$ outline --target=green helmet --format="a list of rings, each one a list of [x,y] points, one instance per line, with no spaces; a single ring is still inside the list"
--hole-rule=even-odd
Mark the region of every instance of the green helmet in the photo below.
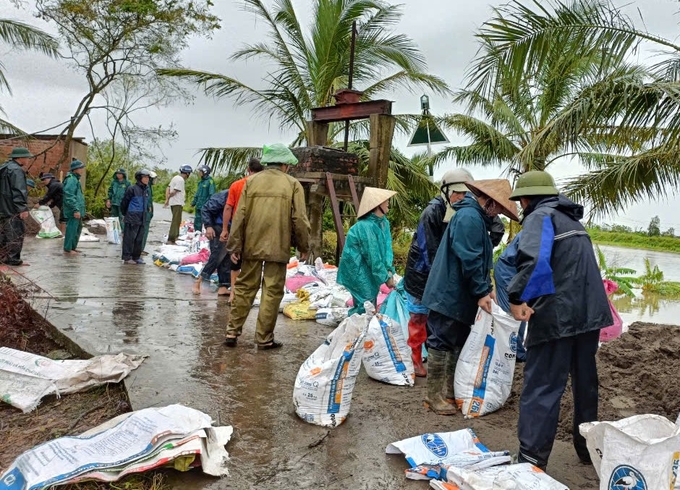
[[[265,145],[263,148],[262,155],[260,162],[263,166],[268,164],[289,165],[294,166],[298,164],[298,160],[287,146],[278,143],[269,146]]]
[[[554,180],[551,175],[544,171],[529,171],[519,176],[515,188],[510,197],[511,200],[518,200],[522,197],[551,196],[555,196],[559,194],[559,190],[556,188]]]

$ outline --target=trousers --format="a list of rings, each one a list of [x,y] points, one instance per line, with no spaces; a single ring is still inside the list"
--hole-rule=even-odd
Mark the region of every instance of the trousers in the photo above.
[[[426,346],[436,350],[450,352],[463,347],[469,335],[471,329],[469,325],[460,322],[435,311],[431,310],[428,316],[426,325],[427,337]]]
[[[219,286],[229,287],[231,282],[230,276],[231,268],[231,263],[230,256],[226,251],[225,246],[226,244],[220,241],[220,235],[222,232],[222,225],[213,225],[213,229],[215,233],[215,237],[210,242],[210,256],[201,273],[202,279],[209,281],[212,274],[217,270],[218,276]]]
[[[258,290],[262,284],[262,293],[256,327],[255,341],[259,344],[264,344],[274,341],[274,331],[281,301],[284,294],[287,264],[283,263],[243,259],[241,271],[234,287],[234,297],[231,314],[227,328],[227,336],[240,336],[244,325],[252,306]]]
[[[529,462],[542,469],[546,468],[558,427],[561,400],[569,375],[571,377],[574,405],[573,410],[573,443],[578,456],[583,461],[590,460],[584,437],[579,434],[579,424],[597,420],[598,412],[598,380],[596,362],[596,355],[599,343],[599,329],[574,336],[555,340],[528,347],[526,354],[526,363],[524,369],[524,382],[520,400],[520,408],[518,424],[518,436],[520,444],[519,456],[520,462]],[[530,328],[540,328],[539,324]]]
[[[124,216],[121,210],[119,205],[113,205],[112,203],[110,211],[110,216],[113,217],[117,217],[119,220],[120,225],[122,234],[124,231]]]
[[[23,220],[18,215],[8,218],[0,218],[0,262],[5,262],[11,265],[19,265],[21,262],[21,253],[23,246],[25,231],[25,225]]]
[[[144,238],[144,233],[145,223],[128,223],[126,227],[126,231],[123,236],[122,251],[122,260],[136,260],[140,259],[142,250],[143,250],[142,245]]]
[[[147,213],[146,215],[144,229],[144,234],[142,242],[142,251],[144,251],[146,247],[146,243],[148,238],[150,227],[150,223],[153,217],[153,213]]]
[[[201,209],[197,208],[195,209],[194,226],[194,231],[199,232],[201,232],[203,227],[201,212]]]
[[[65,252],[76,250],[77,248],[82,230],[82,219],[78,219],[71,217],[67,218],[65,234],[63,248]]]
[[[182,216],[182,206],[178,205],[171,206],[172,218],[171,224],[168,236],[168,241],[172,242],[176,241],[179,235],[179,230],[181,222]]]

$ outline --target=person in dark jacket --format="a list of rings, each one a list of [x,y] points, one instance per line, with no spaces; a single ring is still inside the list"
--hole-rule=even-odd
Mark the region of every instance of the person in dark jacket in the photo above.
[[[136,264],[140,265],[145,263],[141,256],[147,209],[148,211],[149,191],[148,185],[150,177],[150,172],[144,169],[136,172],[135,176],[136,184],[127,188],[120,205],[126,227],[126,231],[123,236],[122,253],[122,259],[124,264]]]
[[[70,171],[64,181],[63,188],[64,195],[63,210],[64,216],[67,221],[63,246],[64,254],[71,255],[76,255],[80,253],[77,249],[82,230],[82,224],[85,214],[85,200],[80,179],[85,170],[85,164],[75,158],[70,165]]]
[[[23,246],[25,228],[24,221],[29,217],[28,206],[28,192],[26,184],[26,178],[23,166],[32,155],[26,148],[18,147],[13,149],[7,162],[0,166],[0,263],[16,266],[22,265],[21,253]]]
[[[578,457],[585,463],[591,462],[585,440],[579,433],[579,424],[598,420],[598,381],[595,355],[598,347],[600,329],[611,325],[613,321],[590,237],[580,222],[583,217],[583,207],[560,194],[550,174],[540,171],[530,171],[520,176],[510,199],[519,200],[524,212],[522,236],[519,241],[516,263],[517,273],[508,288],[512,314],[517,320],[528,321],[527,352],[518,426],[519,461],[532,463],[542,469],[546,468],[557,430],[561,398],[570,374],[574,401],[573,426],[573,441]]]
[[[148,200],[147,211],[145,219],[144,234],[142,244],[142,255],[149,255],[145,250],[146,245],[150,229],[150,223],[152,219],[154,214],[153,187],[156,182],[157,175],[154,171],[149,171],[149,177],[148,192],[149,198]]]
[[[35,206],[37,208],[41,206],[49,206],[52,210],[59,209],[58,225],[60,230],[64,235],[65,231],[66,220],[63,214],[63,184],[50,173],[45,173],[40,176],[40,179],[47,190],[45,194],[38,202]]]
[[[225,246],[226,244],[219,239],[224,227],[223,220],[224,208],[228,198],[229,190],[224,190],[213,195],[202,207],[202,222],[206,230],[205,235],[210,241],[210,257],[196,281],[193,290],[194,294],[201,295],[202,280],[210,281],[210,277],[217,269],[219,285],[217,292],[218,296],[230,296],[230,276],[231,266],[229,257]]]
[[[131,184],[128,180],[125,169],[119,168],[114,175],[108,190],[108,198],[106,202],[106,206],[110,211],[110,216],[119,218],[121,228],[121,232],[124,232],[124,214],[121,209],[121,202],[127,190]]]
[[[461,349],[467,338],[479,307],[490,312],[493,292],[490,274],[493,258],[493,247],[489,234],[494,217],[501,213],[517,221],[516,204],[508,200],[511,190],[509,182],[504,179],[492,179],[465,183],[470,191],[463,199],[454,205],[455,213],[438,248],[424,292],[422,302],[430,311],[427,322],[428,371],[426,407],[440,415],[453,415],[456,411],[455,405],[446,401],[442,393],[446,378],[446,366],[448,361],[455,367]]]
[[[408,253],[404,279],[404,288],[407,294],[407,306],[410,313],[408,343],[412,350],[412,356],[416,376],[422,377],[426,376],[426,370],[423,364],[422,345],[427,339],[426,327],[428,310],[421,302],[423,294],[436,253],[447,226],[454,213],[453,204],[463,199],[468,190],[464,183],[474,179],[467,169],[458,168],[446,172],[442,178],[441,195],[433,199],[422,213]],[[493,247],[499,244],[505,232],[503,222],[495,216],[490,233]],[[455,363],[451,367],[447,362],[447,377],[451,377],[451,382],[446,384],[446,398],[453,400],[452,378],[455,370]]]
[[[202,215],[201,210],[205,204],[216,191],[214,180],[210,175],[211,168],[206,165],[200,165],[197,170],[201,179],[198,184],[196,192],[190,205],[195,208],[194,231],[200,233],[203,227]]]

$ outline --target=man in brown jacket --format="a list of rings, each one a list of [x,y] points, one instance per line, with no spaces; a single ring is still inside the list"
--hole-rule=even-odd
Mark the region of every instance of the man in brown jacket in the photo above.
[[[229,347],[235,347],[260,286],[262,290],[255,340],[260,350],[275,349],[283,345],[274,340],[274,330],[284,292],[287,264],[290,258],[290,246],[297,246],[303,260],[308,256],[310,225],[307,218],[304,192],[300,182],[285,173],[290,165],[297,165],[298,160],[284,144],[264,146],[261,164],[266,168],[246,181],[232,225],[227,247],[235,264],[242,258],[242,267],[234,288],[234,298],[225,343]]]

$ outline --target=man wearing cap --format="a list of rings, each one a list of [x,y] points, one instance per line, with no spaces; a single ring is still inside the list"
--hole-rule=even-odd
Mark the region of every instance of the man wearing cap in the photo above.
[[[122,234],[124,231],[124,214],[121,210],[121,203],[126,191],[131,184],[128,180],[126,172],[124,168],[119,168],[114,175],[108,190],[108,197],[106,204],[107,209],[110,209],[110,216],[118,218]]]
[[[85,201],[80,181],[81,176],[85,169],[85,165],[80,161],[75,159],[71,162],[70,171],[65,179],[63,184],[64,202],[63,213],[66,220],[66,228],[63,248],[66,255],[75,255],[79,253],[77,249],[78,244],[82,230],[82,220],[85,214]]]
[[[454,415],[456,407],[445,400],[442,393],[443,385],[448,382],[446,375],[447,353],[450,361],[454,366],[475,320],[478,308],[491,312],[493,290],[490,275],[493,257],[493,247],[489,234],[494,217],[501,213],[514,220],[518,220],[515,203],[509,200],[512,188],[506,179],[493,179],[465,183],[469,191],[465,197],[454,205],[455,214],[448,226],[437,251],[423,295],[422,304],[430,310],[427,323],[428,370],[426,407],[440,415]]]
[[[517,273],[508,286],[508,292],[511,311],[516,320],[528,321],[527,350],[518,426],[519,447],[519,462],[529,462],[542,469],[546,468],[558,426],[561,398],[570,375],[572,385],[574,405],[573,420],[573,442],[579,459],[586,463],[591,462],[585,439],[579,433],[579,424],[598,420],[598,381],[595,355],[598,348],[600,329],[614,323],[590,238],[580,221],[584,215],[583,207],[560,194],[549,174],[542,171],[530,171],[520,176],[510,199],[519,200],[524,211],[523,228],[516,258]]]
[[[371,187],[365,187],[357,214],[357,221],[349,230],[340,261],[337,277],[337,282],[346,288],[352,294],[353,302],[353,308],[349,310],[349,315],[365,313],[364,303],[369,302],[377,307],[377,298],[381,285],[385,284],[389,287],[395,287],[394,276],[392,241],[389,222],[386,217],[389,210],[389,200],[397,193],[393,191]]]
[[[41,198],[35,206],[37,208],[46,205],[53,209],[53,213],[56,208],[59,212],[58,221],[59,228],[62,234],[64,234],[66,221],[63,215],[63,184],[50,173],[45,173],[40,176],[40,179],[47,190],[46,194]]]
[[[26,148],[18,147],[13,149],[7,162],[0,166],[0,263],[16,266],[22,265],[21,254],[25,231],[24,220],[28,219],[28,193],[25,173],[22,167],[27,163],[27,159],[34,157]]]
[[[290,251],[294,238],[302,259],[306,259],[309,249],[310,225],[306,215],[306,207],[303,188],[299,182],[286,174],[290,165],[297,165],[298,161],[289,148],[281,143],[263,147],[261,164],[267,168],[246,180],[232,224],[231,232],[227,242],[227,249],[232,255],[232,262],[242,261],[242,270],[234,287],[234,300],[227,329],[225,345],[235,347],[258,290],[262,284],[262,293],[256,327],[255,340],[259,350],[277,349],[283,345],[274,339],[274,330],[284,292],[287,264],[290,258]]]
[[[422,213],[408,253],[404,279],[404,288],[407,294],[407,306],[410,314],[408,344],[411,348],[416,376],[425,377],[426,373],[422,356],[422,345],[427,339],[426,327],[428,310],[421,302],[423,294],[437,250],[449,222],[455,213],[453,205],[463,199],[468,191],[465,182],[474,180],[470,172],[462,167],[447,171],[443,176],[440,189],[441,195],[434,198]],[[445,392],[444,397],[453,403],[453,378],[455,365],[453,357],[447,356]],[[499,244],[505,232],[503,222],[495,216],[490,233],[493,247]]]
[[[200,179],[198,185],[190,206],[195,207],[194,230],[199,233],[202,231],[203,225],[201,210],[210,197],[216,192],[215,182],[210,175],[211,168],[207,165],[202,165],[197,169]]]
[[[224,211],[230,190],[224,190],[212,195],[202,207],[202,221],[206,229],[205,236],[210,242],[210,256],[208,260],[194,284],[193,293],[197,295],[201,295],[201,288],[203,280],[209,282],[212,274],[217,270],[218,280],[218,289],[217,293],[218,297],[223,296],[230,296],[230,290],[231,285],[230,276],[230,267],[231,261],[226,250],[224,242],[220,240],[223,228],[223,221]]]
[[[180,166],[180,174],[173,177],[170,182],[166,190],[166,199],[165,206],[170,206],[172,214],[172,219],[167,242],[173,245],[179,236],[179,230],[182,218],[182,210],[186,199],[185,182],[189,177],[192,172],[191,166],[187,165]]]

